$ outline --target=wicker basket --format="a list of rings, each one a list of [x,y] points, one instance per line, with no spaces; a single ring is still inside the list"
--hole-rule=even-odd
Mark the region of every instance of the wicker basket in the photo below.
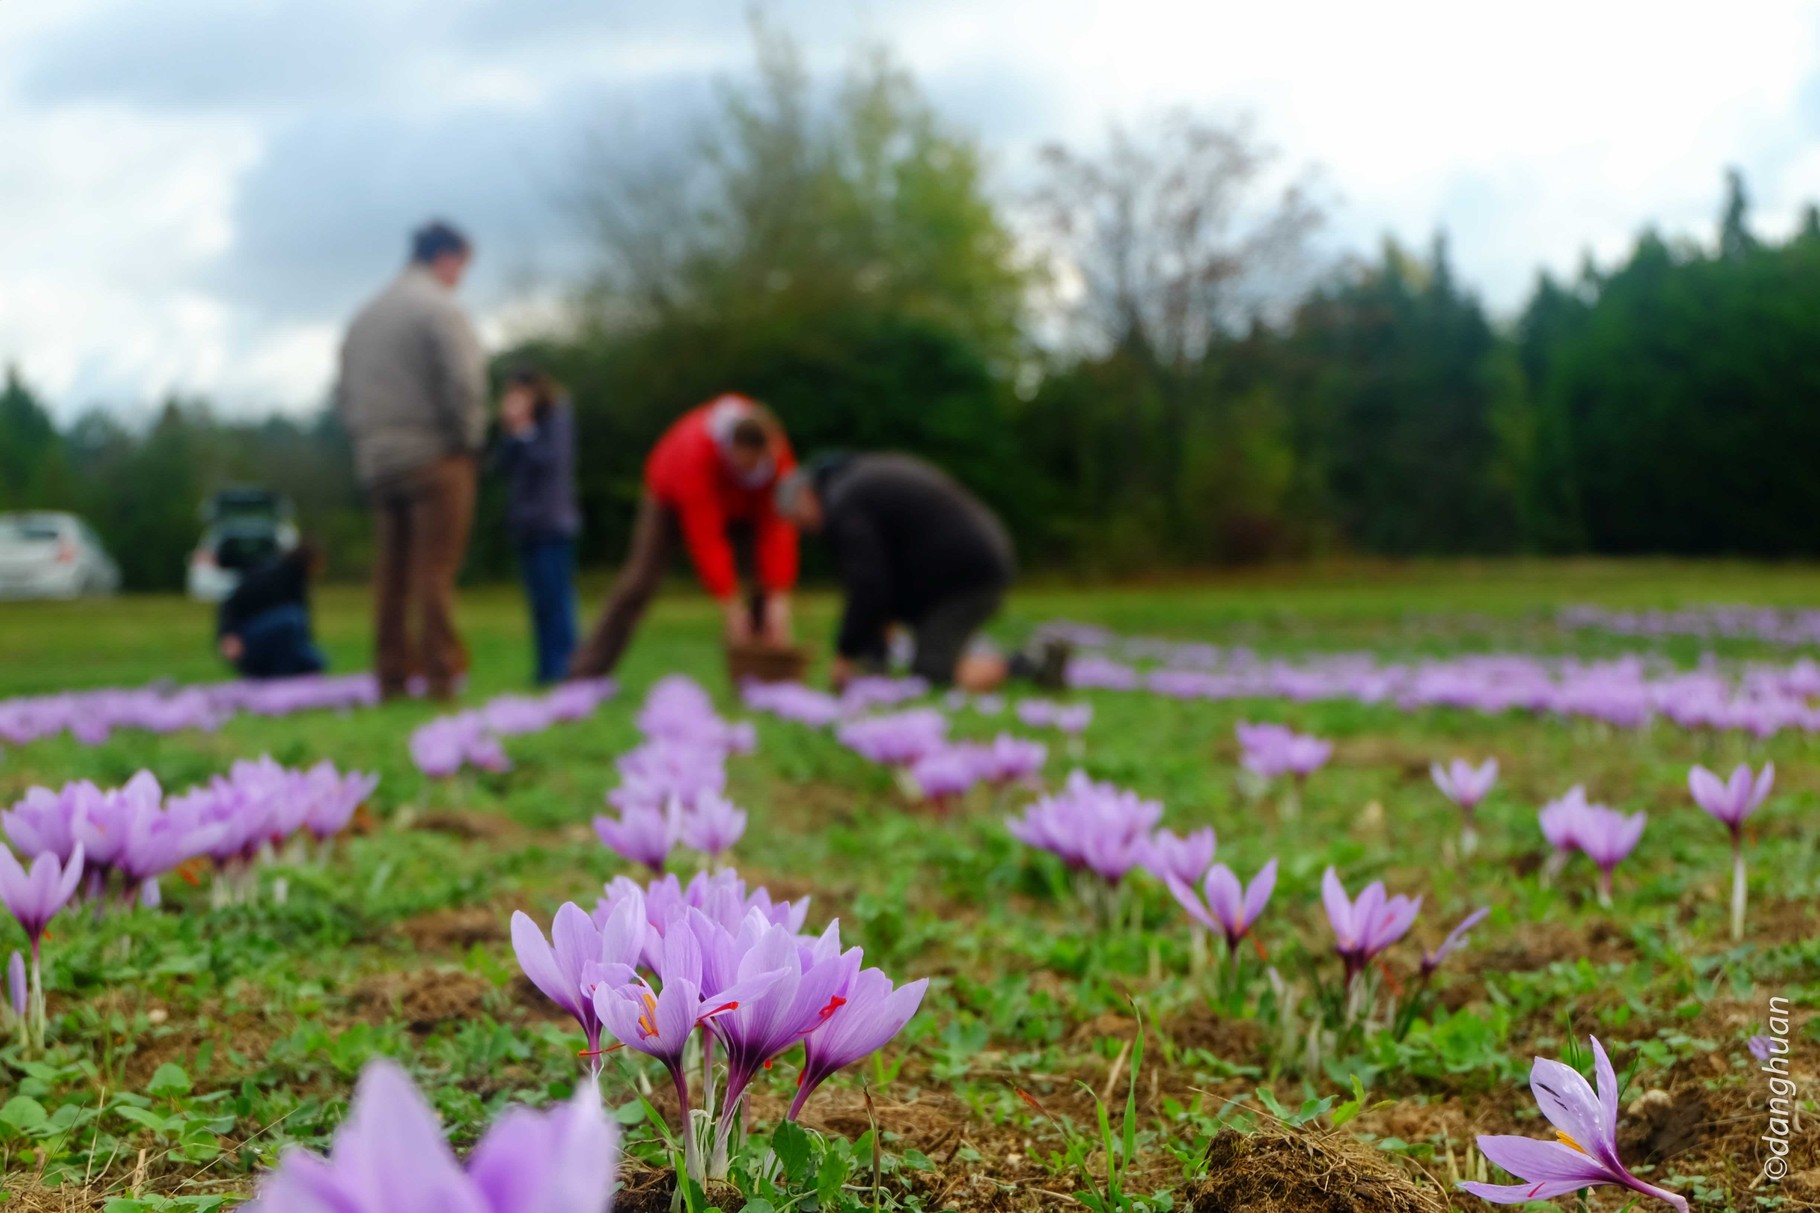
[[[735,687],[749,680],[768,683],[801,681],[807,669],[809,656],[806,650],[797,646],[776,646],[758,643],[730,645],[726,649],[729,677]]]

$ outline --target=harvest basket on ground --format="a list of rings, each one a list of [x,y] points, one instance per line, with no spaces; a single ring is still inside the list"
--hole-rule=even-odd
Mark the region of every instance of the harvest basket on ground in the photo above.
[[[808,651],[799,646],[777,646],[759,643],[729,645],[726,650],[729,678],[736,685],[749,680],[769,683],[801,681],[807,669],[809,658]]]

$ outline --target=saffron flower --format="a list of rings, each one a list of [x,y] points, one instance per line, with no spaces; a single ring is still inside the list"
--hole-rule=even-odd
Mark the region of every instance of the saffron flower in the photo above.
[[[1034,781],[1040,774],[1047,758],[1048,747],[1041,742],[1017,737],[1007,733],[999,733],[991,743],[972,748],[972,756],[978,776],[989,783],[1000,786],[1025,781]]]
[[[1615,1071],[1600,1041],[1592,1036],[1598,1091],[1575,1069],[1558,1061],[1536,1057],[1530,1083],[1540,1110],[1556,1130],[1556,1139],[1547,1141],[1512,1135],[1481,1135],[1476,1141],[1483,1156],[1525,1182],[1511,1186],[1467,1181],[1461,1188],[1495,1204],[1516,1204],[1549,1199],[1595,1186],[1615,1184],[1664,1202],[1682,1213],[1690,1208],[1685,1198],[1636,1178],[1617,1156],[1616,1128],[1620,1093]]]
[[[1191,918],[1210,930],[1216,930],[1225,935],[1230,957],[1236,956],[1238,947],[1266,906],[1274,889],[1277,873],[1277,862],[1273,857],[1258,871],[1247,886],[1242,886],[1237,876],[1225,864],[1214,864],[1206,873],[1199,897],[1189,883],[1172,876],[1165,880],[1171,892]]]
[[[744,835],[749,815],[719,794],[708,793],[699,797],[681,816],[679,824],[679,839],[687,846],[707,856],[712,866],[718,866],[723,855]]]
[[[722,1143],[726,1140],[750,1082],[765,1065],[823,1025],[846,1001],[841,994],[861,965],[859,949],[841,952],[837,923],[812,944],[802,945],[794,932],[749,913],[737,932],[729,931],[694,911],[688,920],[700,945],[703,997],[712,1004],[728,991],[776,975],[764,990],[709,1020],[709,1028],[726,1048],[728,1068],[720,1131]]]
[[[699,1181],[702,1177],[697,1139],[691,1123],[691,1102],[684,1062],[685,1047],[696,1028],[739,1008],[741,1003],[766,993],[785,975],[782,969],[755,975],[718,991],[711,1004],[704,1002],[701,990],[702,966],[700,943],[683,922],[685,911],[677,910],[663,940],[658,968],[662,975],[662,991],[654,992],[647,980],[626,970],[623,985],[604,981],[595,987],[591,997],[599,1021],[621,1044],[660,1060],[671,1076],[678,1097],[686,1154],[686,1172]]]
[[[1268,723],[1255,725],[1242,721],[1234,728],[1242,749],[1241,766],[1267,782],[1283,775],[1294,776],[1294,784],[1279,808],[1284,818],[1295,818],[1299,813],[1300,796],[1308,776],[1327,762],[1333,751],[1333,743],[1298,733],[1280,724]]]
[[[805,1059],[796,1094],[785,1118],[795,1120],[810,1095],[832,1074],[874,1053],[898,1033],[918,1009],[929,982],[923,978],[897,988],[879,968],[868,968],[856,973],[843,995],[843,1002],[819,1026],[804,1038]]]
[[[917,791],[939,811],[945,812],[982,780],[981,765],[976,746],[943,744],[916,759],[909,767],[909,776]]]
[[[1445,767],[1437,762],[1431,765],[1431,776],[1438,789],[1463,812],[1464,822],[1462,837],[1462,853],[1470,854],[1475,849],[1477,840],[1475,811],[1496,783],[1500,767],[1496,759],[1489,759],[1476,767],[1461,758],[1455,758]]]
[[[611,1207],[618,1152],[616,1127],[605,1115],[594,1083],[580,1083],[568,1103],[547,1111],[514,1108],[501,1116],[470,1154],[465,1171],[445,1141],[437,1117],[403,1071],[391,1060],[370,1061],[360,1078],[349,1113],[327,1157],[301,1150],[291,1151],[261,1185],[247,1213],[319,1213],[328,1209],[363,1213],[607,1213]]]
[[[1421,905],[1421,897],[1388,896],[1383,882],[1374,882],[1363,890],[1355,902],[1349,898],[1334,869],[1330,865],[1324,874],[1322,891],[1325,909],[1336,938],[1336,950],[1345,964],[1345,983],[1348,989],[1373,958],[1403,937],[1413,924]]]
[[[1212,863],[1217,844],[1213,827],[1204,827],[1180,837],[1168,829],[1157,830],[1148,840],[1143,866],[1160,880],[1167,884],[1173,879],[1185,885],[1192,885],[1203,877]]]
[[[1642,812],[1627,815],[1602,805],[1590,805],[1581,813],[1576,829],[1580,847],[1600,869],[1599,899],[1602,905],[1611,905],[1612,876],[1616,865],[1629,855],[1640,840],[1646,824],[1646,814]]]
[[[1446,958],[1464,945],[1468,933],[1489,914],[1489,907],[1481,907],[1470,914],[1451,931],[1436,948],[1424,954],[1420,968],[1421,976],[1425,981],[1445,962]]]
[[[623,858],[646,866],[661,875],[670,852],[681,839],[681,803],[673,796],[663,806],[633,805],[623,808],[618,820],[603,815],[594,818],[594,828],[602,843]]]
[[[41,942],[49,921],[69,902],[83,873],[85,851],[79,842],[70,857],[60,864],[56,855],[48,853],[34,857],[29,869],[22,867],[9,850],[0,846],[0,900],[20,923],[28,938],[31,956],[29,992],[25,1019],[27,1046],[43,1047],[47,1024],[41,966]],[[8,974],[17,1006],[17,974]]]
[[[19,951],[15,950],[10,955],[7,971],[10,1015],[22,1034],[28,1030],[27,1016],[28,1010],[28,986],[25,959]]]
[[[1749,766],[1741,764],[1735,768],[1728,780],[1722,782],[1716,775],[1702,766],[1694,765],[1689,774],[1689,786],[1696,803],[1706,812],[1727,826],[1731,834],[1733,853],[1733,880],[1731,910],[1731,928],[1733,941],[1742,940],[1746,903],[1746,872],[1743,854],[1743,824],[1768,797],[1774,782],[1774,763],[1767,763],[1754,778]]]
[[[1148,851],[1150,833],[1162,816],[1163,806],[1113,784],[1094,781],[1078,769],[1070,774],[1062,790],[1030,804],[1022,817],[1008,821],[1010,832],[1025,844],[1056,853],[1072,871],[1090,870],[1113,887],[1142,862]]]
[[[0,899],[25,931],[35,956],[48,923],[70,900],[82,875],[84,860],[83,846],[78,842],[68,860],[60,862],[56,854],[46,853],[35,856],[28,868],[22,865],[8,849],[0,848]]]
[[[642,895],[622,897],[600,925],[575,903],[565,903],[554,916],[550,940],[529,916],[519,910],[512,915],[511,933],[515,954],[527,978],[557,1005],[577,1019],[587,1039],[590,1059],[598,1057],[602,1027],[593,995],[595,985],[635,966],[645,950],[647,926]]]
[[[836,736],[841,743],[870,761],[890,766],[909,767],[944,744],[949,724],[947,717],[934,708],[919,708],[854,720],[840,727]]]

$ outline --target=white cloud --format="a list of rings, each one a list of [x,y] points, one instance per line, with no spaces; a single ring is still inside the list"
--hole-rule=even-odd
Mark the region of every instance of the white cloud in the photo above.
[[[745,61],[743,7],[732,3],[627,9],[581,0],[443,5],[421,0],[272,0],[224,20],[214,3],[69,0],[56,6],[0,4],[0,321],[0,361],[15,361],[67,411],[98,399],[140,403],[169,390],[210,393],[231,408],[313,407],[327,384],[338,327],[323,312],[353,306],[383,279],[406,225],[428,204],[475,217],[489,235],[474,296],[490,332],[517,331],[548,299],[515,297],[518,267],[561,265],[573,238],[548,196],[593,121],[639,147],[674,138],[707,78]],[[1446,226],[1458,274],[1508,315],[1542,265],[1571,276],[1585,251],[1618,257],[1643,225],[1709,237],[1727,164],[1745,168],[1763,232],[1784,233],[1820,183],[1811,130],[1820,113],[1820,18],[1797,0],[1756,0],[1746,20],[1635,3],[1489,5],[1050,0],[925,0],[917,5],[776,0],[769,19],[804,41],[816,71],[838,68],[861,36],[889,41],[957,121],[983,132],[1009,186],[1026,178],[1033,149],[1050,138],[1091,145],[1113,120],[1137,126],[1178,105],[1253,115],[1289,165],[1318,165],[1341,201],[1334,228],[1345,243],[1367,251],[1386,230],[1415,245]]]

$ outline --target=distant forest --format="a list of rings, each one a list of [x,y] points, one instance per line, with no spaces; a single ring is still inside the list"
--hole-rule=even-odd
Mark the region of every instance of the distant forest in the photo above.
[[[694,144],[633,171],[605,160],[583,173],[572,200],[597,254],[561,328],[497,358],[498,369],[533,358],[569,385],[579,418],[586,564],[611,564],[623,553],[647,446],[680,410],[727,389],[766,399],[786,421],[798,448],[903,448],[939,460],[1004,513],[1028,565],[1105,576],[1345,552],[1389,555],[1559,553],[1815,556],[1820,546],[1820,212],[1782,244],[1753,236],[1744,181],[1729,175],[1711,239],[1642,233],[1622,265],[1584,268],[1572,282],[1542,276],[1514,324],[1496,324],[1449,265],[1445,241],[1337,260],[1316,254],[1322,211],[1312,191],[1284,185],[1248,128],[1182,114],[1090,149],[1048,148],[1035,189],[1008,199],[989,189],[977,140],[939,116],[888,55],[866,55],[829,94],[815,88],[789,42],[760,32],[758,82],[724,91],[721,112]],[[205,400],[170,399],[148,427],[127,429],[99,409],[60,429],[27,381],[11,372],[0,395],[0,509],[72,508],[93,522],[135,589],[179,587],[203,497],[226,483],[261,483],[289,494],[343,576],[364,571],[369,541],[344,436],[332,418],[246,422],[220,418]],[[510,568],[493,485],[484,498],[468,575],[492,578]]]

